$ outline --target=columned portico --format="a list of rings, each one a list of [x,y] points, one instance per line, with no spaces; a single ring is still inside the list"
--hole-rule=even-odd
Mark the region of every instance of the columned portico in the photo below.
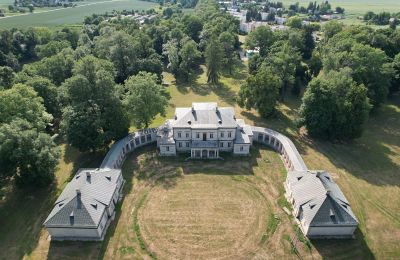
[[[191,151],[191,158],[200,159],[218,159],[219,157],[219,153],[218,148],[192,148]]]

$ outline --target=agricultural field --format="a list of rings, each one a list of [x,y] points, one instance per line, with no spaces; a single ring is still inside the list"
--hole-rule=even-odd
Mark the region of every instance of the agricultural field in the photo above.
[[[400,1],[396,0],[332,0],[328,2],[332,5],[332,9],[333,9],[339,6],[345,9],[345,19],[341,21],[346,24],[362,24],[362,21],[357,19],[358,16],[363,16],[366,12],[371,11],[378,13],[383,11],[393,13],[400,12]],[[286,7],[297,2],[301,5],[307,7],[310,1],[308,0],[281,0]],[[318,3],[322,1],[317,1]]]
[[[179,258],[208,258],[212,256],[237,256],[244,259],[257,258],[274,258],[297,259],[296,253],[305,259],[335,258],[344,259],[395,259],[400,257],[400,201],[392,198],[400,198],[399,170],[400,166],[400,95],[394,96],[384,105],[372,114],[362,137],[349,143],[333,143],[310,139],[295,127],[294,123],[301,99],[289,95],[279,106],[279,112],[274,118],[263,119],[254,111],[245,111],[236,105],[235,96],[247,74],[246,65],[242,64],[233,75],[224,74],[218,87],[206,84],[205,66],[201,68],[188,84],[176,83],[171,73],[164,73],[164,80],[171,97],[166,118],[173,116],[175,108],[181,106],[190,106],[192,102],[216,101],[222,106],[234,106],[238,118],[244,118],[247,123],[271,128],[283,133],[292,139],[310,169],[322,169],[330,171],[348,199],[360,223],[354,240],[315,240],[308,242],[293,224],[293,220],[282,209],[287,204],[283,196],[283,183],[286,173],[278,154],[267,148],[256,146],[252,149],[252,157],[239,159],[227,156],[224,161],[185,161],[185,156],[174,158],[160,158],[152,146],[136,151],[129,156],[123,167],[123,175],[127,181],[124,187],[125,198],[118,208],[116,217],[102,243],[48,242],[48,232],[41,226],[51,208],[52,203],[70,178],[80,167],[97,167],[105,154],[82,154],[60,141],[63,154],[56,174],[57,183],[49,189],[31,193],[30,197],[5,189],[1,191],[5,198],[0,206],[0,258],[21,259],[98,259],[145,258],[158,257],[163,259],[175,256]],[[166,117],[158,117],[152,126],[163,123]],[[296,247],[292,247],[291,241],[295,241]]]
[[[109,1],[88,0],[90,1],[78,2],[76,7],[64,8],[63,7],[49,8],[42,10],[37,8],[34,13],[30,14],[31,13],[20,14],[8,17],[0,18],[0,29],[23,28],[28,26],[41,27],[46,26],[51,27],[75,24],[82,23],[85,17],[96,13],[100,14],[117,10],[121,11],[124,10],[145,10],[157,7],[158,6],[154,3],[137,0],[107,0]],[[0,8],[3,3],[7,9],[7,7],[9,0],[0,0]]]

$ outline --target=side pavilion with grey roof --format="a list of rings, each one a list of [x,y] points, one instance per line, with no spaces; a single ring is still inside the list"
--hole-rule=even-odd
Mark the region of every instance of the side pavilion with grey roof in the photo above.
[[[288,173],[285,184],[286,192],[286,197],[293,207],[293,214],[299,223],[302,230],[305,235],[310,238],[345,238],[352,237],[354,232],[357,227],[358,223],[357,219],[352,211],[348,201],[338,186],[327,172],[321,171],[295,171]]]
[[[109,224],[114,217],[115,213],[115,207],[121,196],[121,192],[124,181],[120,169],[80,169],[73,178],[67,185],[55,203],[53,209],[45,221],[44,224],[50,235],[52,240],[102,240]]]
[[[245,124],[242,119],[236,119],[233,107],[218,107],[217,103],[193,103],[192,107],[180,108],[176,108],[174,119],[167,120],[165,124],[159,128],[157,135],[157,144],[161,155],[176,155],[177,152],[185,152],[190,153],[192,158],[200,159],[201,158],[215,159],[219,157],[219,152],[232,152],[237,155],[248,155],[250,151],[253,135],[251,127]]]

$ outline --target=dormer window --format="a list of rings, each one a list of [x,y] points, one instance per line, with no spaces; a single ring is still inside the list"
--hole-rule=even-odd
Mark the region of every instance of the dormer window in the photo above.
[[[222,120],[218,120],[218,123],[221,124],[222,124]]]

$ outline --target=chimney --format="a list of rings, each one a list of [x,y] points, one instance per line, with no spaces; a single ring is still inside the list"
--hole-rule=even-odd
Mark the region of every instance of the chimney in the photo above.
[[[81,207],[82,202],[81,199],[81,193],[80,189],[76,189],[77,201],[77,208],[80,209]]]
[[[91,174],[88,170],[86,173],[86,181],[89,183],[91,183]]]
[[[70,222],[71,225],[75,224],[74,223],[74,212],[73,210],[69,216]]]

